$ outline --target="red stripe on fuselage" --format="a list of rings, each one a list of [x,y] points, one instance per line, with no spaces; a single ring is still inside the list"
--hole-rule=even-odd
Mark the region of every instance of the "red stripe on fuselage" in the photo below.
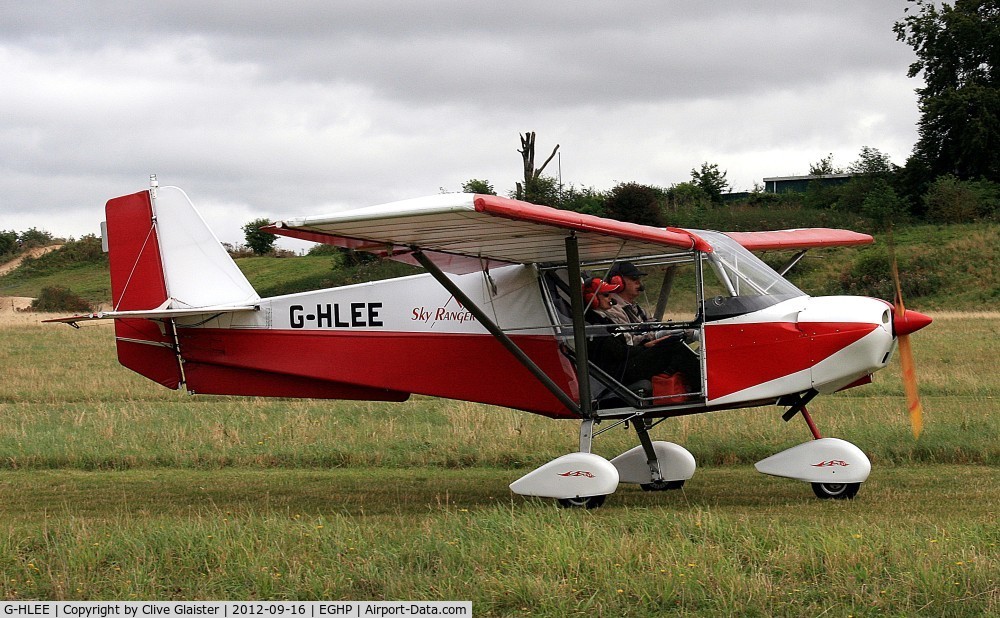
[[[382,389],[486,403],[520,409],[553,417],[574,416],[492,336],[486,335],[320,331],[179,328],[180,347],[185,361],[221,366],[238,367],[376,389]],[[515,343],[573,398],[577,396],[572,370],[553,337],[535,336],[512,336]]]
[[[849,322],[845,323],[815,322],[800,323],[784,322],[766,322],[762,323],[743,323],[709,324],[705,326],[705,343],[708,377],[708,400],[716,399],[798,372],[806,370],[864,337],[876,328],[875,324]]]

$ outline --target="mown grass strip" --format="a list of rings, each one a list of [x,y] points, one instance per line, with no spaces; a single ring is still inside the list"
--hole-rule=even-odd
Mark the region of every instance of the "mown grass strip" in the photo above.
[[[0,488],[9,499],[0,508],[5,534],[0,536],[0,595],[6,598],[101,599],[472,599],[478,615],[657,615],[675,610],[689,615],[916,614],[979,616],[997,610],[998,532],[990,515],[998,477],[971,466],[882,467],[854,502],[817,502],[804,484],[767,478],[745,468],[704,469],[681,491],[652,494],[625,487],[600,511],[565,511],[546,501],[512,497],[506,487],[511,470],[303,470],[137,471],[110,474],[63,471],[0,473]]]

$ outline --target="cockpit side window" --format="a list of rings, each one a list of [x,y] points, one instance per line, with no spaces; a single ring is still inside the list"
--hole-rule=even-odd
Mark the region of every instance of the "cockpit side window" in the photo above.
[[[701,397],[700,327],[701,323],[700,282],[698,252],[690,251],[640,260],[584,264],[584,281],[614,281],[616,272],[633,274],[630,293],[611,292],[598,285],[599,293],[584,294],[591,302],[585,314],[588,355],[591,367],[591,391],[598,409],[616,408],[625,405],[639,408],[678,405],[690,405]],[[541,267],[541,282],[555,329],[569,355],[576,355],[570,306],[570,284],[564,267]],[[611,315],[628,307],[630,315]]]

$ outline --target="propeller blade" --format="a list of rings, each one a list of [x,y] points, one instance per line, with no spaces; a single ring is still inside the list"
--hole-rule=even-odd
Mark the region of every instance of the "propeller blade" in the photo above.
[[[902,335],[897,338],[901,365],[902,379],[906,396],[912,431],[915,438],[919,438],[923,427],[923,411],[919,396],[916,376],[914,366],[912,352],[908,335]]]
[[[923,410],[920,400],[909,334],[926,326],[931,323],[931,318],[916,311],[907,312],[904,306],[899,273],[890,229],[889,240],[889,247],[891,262],[891,269],[895,287],[893,327],[894,334],[897,338],[901,367],[901,373],[913,435],[917,440],[922,432],[923,424]]]

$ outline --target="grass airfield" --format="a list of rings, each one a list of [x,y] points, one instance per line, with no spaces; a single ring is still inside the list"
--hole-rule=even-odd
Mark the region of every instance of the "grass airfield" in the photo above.
[[[701,468],[682,491],[647,493],[625,485],[598,511],[562,510],[549,501],[513,497],[506,485],[530,469],[576,447],[579,426],[498,408],[418,397],[401,404],[188,396],[161,388],[117,365],[111,328],[98,324],[74,331],[58,325],[39,325],[34,316],[8,315],[0,321],[0,592],[4,599],[437,599],[473,600],[474,615],[526,615],[979,616],[1000,612],[997,506],[1000,487],[1000,379],[998,365],[1000,315],[943,314],[913,340],[926,411],[925,434],[916,442],[910,434],[896,366],[877,375],[875,384],[816,401],[810,408],[823,434],[852,440],[871,457],[874,471],[855,501],[817,501],[806,484],[758,475],[752,462],[810,438],[801,418],[784,424],[778,408],[726,412],[669,420],[654,429],[654,438],[679,442],[693,452]],[[634,435],[617,428],[597,438],[594,451],[610,457],[635,445]]]

